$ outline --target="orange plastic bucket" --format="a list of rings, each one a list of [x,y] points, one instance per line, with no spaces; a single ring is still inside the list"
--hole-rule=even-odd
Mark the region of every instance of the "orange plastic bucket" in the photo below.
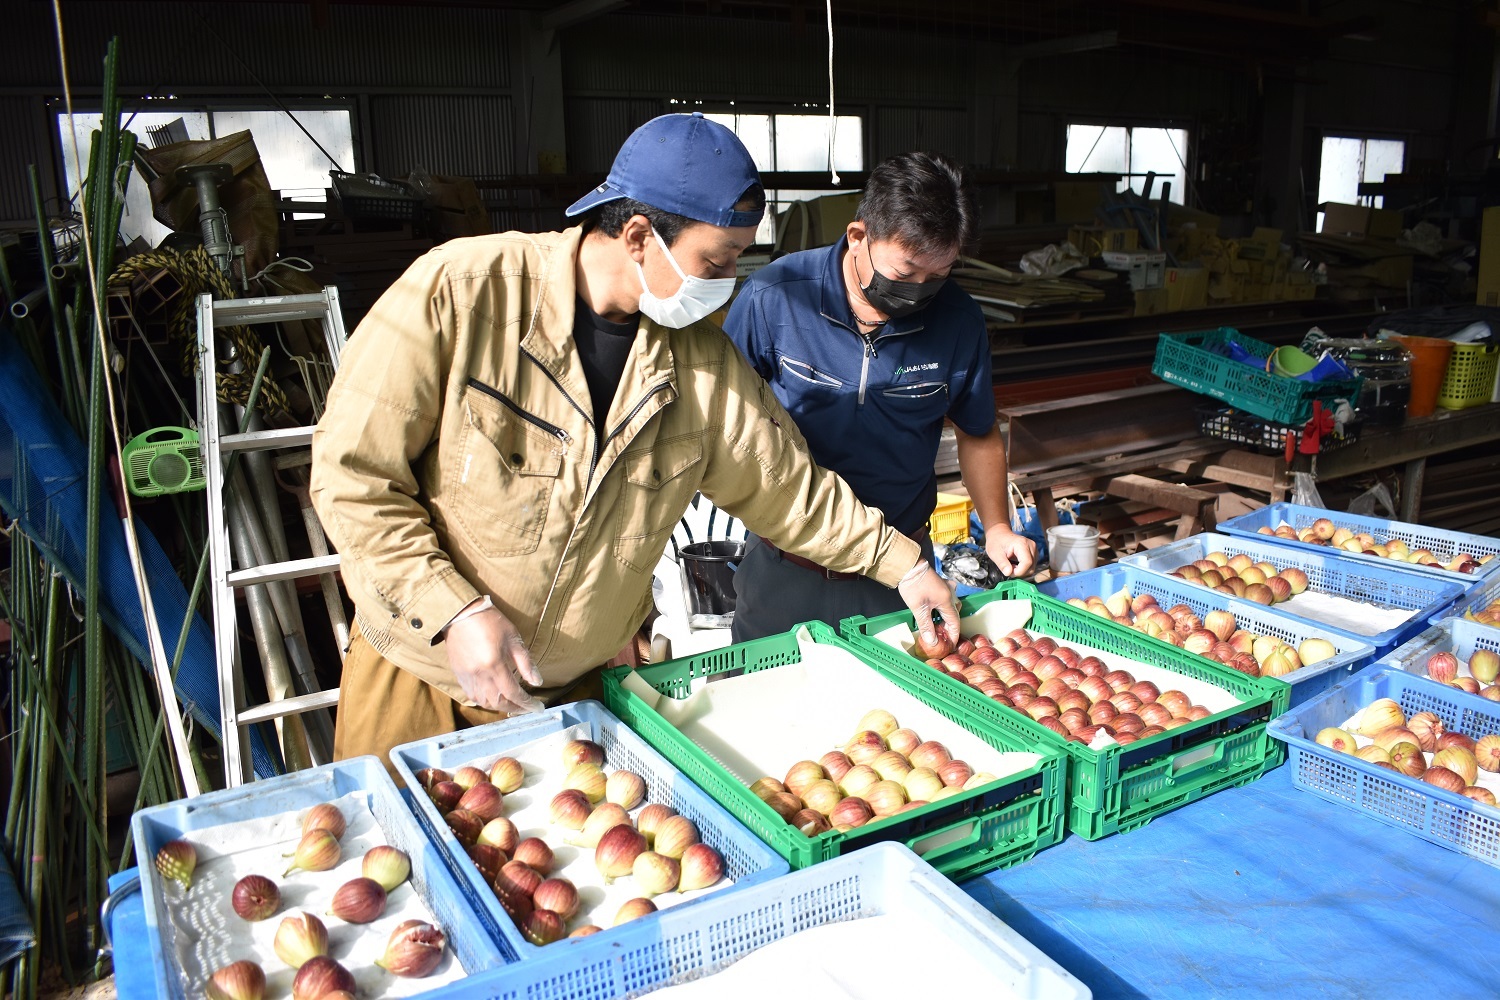
[[[1444,339],[1415,336],[1399,336],[1393,338],[1407,348],[1413,356],[1411,367],[1411,393],[1406,412],[1409,417],[1427,416],[1434,412],[1454,344]]]

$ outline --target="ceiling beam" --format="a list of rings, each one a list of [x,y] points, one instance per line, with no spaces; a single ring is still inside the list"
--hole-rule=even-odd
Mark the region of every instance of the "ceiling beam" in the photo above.
[[[570,0],[538,16],[537,23],[542,30],[557,30],[572,26],[619,9],[628,5],[628,0]]]

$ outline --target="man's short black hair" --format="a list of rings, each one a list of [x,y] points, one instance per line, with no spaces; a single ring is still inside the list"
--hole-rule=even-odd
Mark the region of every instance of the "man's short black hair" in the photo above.
[[[977,202],[961,168],[939,153],[909,152],[885,159],[871,172],[855,217],[864,223],[871,240],[892,240],[914,253],[927,254],[954,249],[965,252],[975,244],[978,227]]]
[[[583,221],[587,231],[597,230],[606,237],[618,238],[629,219],[636,215],[644,216],[668,247],[673,245],[683,230],[694,221],[688,217],[668,212],[629,198],[620,198],[602,204],[584,214]],[[734,207],[737,211],[752,212],[764,209],[766,201],[763,188],[757,183],[746,190]]]

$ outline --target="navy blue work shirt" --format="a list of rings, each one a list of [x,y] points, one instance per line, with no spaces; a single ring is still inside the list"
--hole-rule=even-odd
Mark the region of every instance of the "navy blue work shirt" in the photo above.
[[[882,511],[888,523],[910,537],[926,524],[936,504],[935,462],[944,416],[973,437],[990,433],[996,418],[990,350],[983,314],[972,298],[950,279],[926,308],[863,335],[855,322],[841,268],[847,238],[833,246],[791,254],[764,267],[746,280],[728,313],[723,328],[796,421],[817,463],[840,474],[863,502]]]

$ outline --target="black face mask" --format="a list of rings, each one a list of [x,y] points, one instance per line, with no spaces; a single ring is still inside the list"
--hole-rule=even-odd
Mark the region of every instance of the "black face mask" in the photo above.
[[[884,275],[874,268],[873,260],[869,260],[872,276],[869,284],[860,286],[861,291],[869,303],[878,310],[893,318],[906,317],[926,307],[940,291],[947,279],[941,278],[924,282],[896,281]],[[856,259],[856,279],[858,276],[858,267]]]

